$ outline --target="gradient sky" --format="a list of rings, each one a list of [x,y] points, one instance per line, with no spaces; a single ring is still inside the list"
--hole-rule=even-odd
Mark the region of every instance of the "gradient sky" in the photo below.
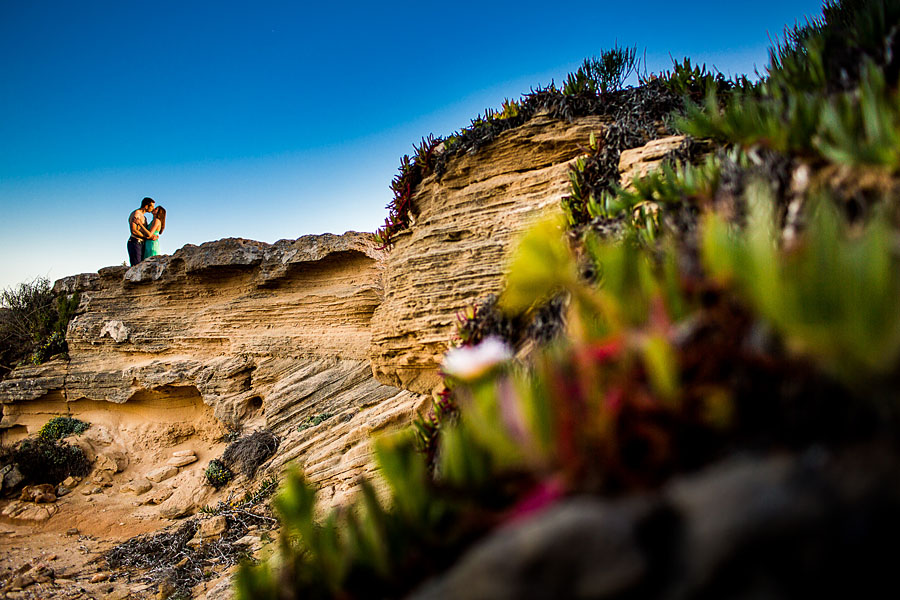
[[[0,0],[0,289],[40,276],[54,279],[126,261],[127,215],[148,195],[168,209],[167,229],[161,240],[162,253],[228,236],[270,241],[313,233],[375,230],[383,221],[399,158],[426,134],[446,135],[466,125],[477,113],[553,80],[558,83],[584,59],[616,44],[639,46],[652,72],[671,67],[671,57],[687,56],[732,75],[764,70],[770,41],[788,25],[820,13],[821,1],[781,0],[734,5],[723,2],[428,2],[297,2],[26,0]]]

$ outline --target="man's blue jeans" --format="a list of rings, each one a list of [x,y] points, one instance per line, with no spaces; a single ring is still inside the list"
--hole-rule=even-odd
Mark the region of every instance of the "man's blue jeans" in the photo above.
[[[143,240],[131,236],[127,243],[127,248],[131,266],[138,264],[143,258]]]

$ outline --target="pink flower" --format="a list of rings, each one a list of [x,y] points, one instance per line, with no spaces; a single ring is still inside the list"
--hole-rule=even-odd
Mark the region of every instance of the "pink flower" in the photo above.
[[[503,519],[505,523],[517,522],[528,518],[559,501],[564,495],[564,487],[558,479],[547,479],[537,483],[528,493],[507,512],[507,516]]]

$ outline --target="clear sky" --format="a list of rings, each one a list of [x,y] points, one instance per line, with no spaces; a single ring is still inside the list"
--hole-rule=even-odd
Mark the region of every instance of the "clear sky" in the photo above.
[[[770,40],[788,25],[820,13],[820,1],[696,2],[431,2],[325,2],[114,0],[0,0],[0,288],[43,275],[52,280],[126,261],[127,215],[147,195],[168,209],[167,229],[161,240],[161,252],[170,254],[183,245],[235,236],[271,242],[315,232],[373,231],[383,220],[399,158],[426,134],[446,135],[466,125],[477,113],[553,80],[558,83],[584,59],[616,44],[639,46],[652,73],[671,66],[670,56],[713,65],[728,75],[764,71]]]

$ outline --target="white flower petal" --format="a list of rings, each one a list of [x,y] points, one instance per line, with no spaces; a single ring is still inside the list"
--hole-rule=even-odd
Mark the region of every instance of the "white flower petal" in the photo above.
[[[513,354],[509,346],[498,337],[488,337],[476,346],[455,348],[450,350],[446,353],[442,362],[442,370],[444,374],[463,380],[472,380],[478,378],[495,366],[511,359]]]

